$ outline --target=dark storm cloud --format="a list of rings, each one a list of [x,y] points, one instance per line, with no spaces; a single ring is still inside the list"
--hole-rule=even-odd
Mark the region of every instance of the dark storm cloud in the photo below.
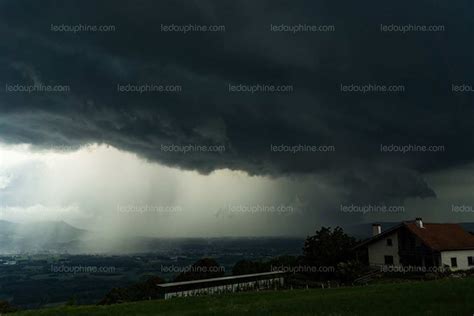
[[[0,1],[0,81],[4,84],[33,84],[68,85],[71,90],[65,93],[0,93],[0,136],[3,141],[11,143],[27,142],[42,147],[103,142],[168,165],[208,172],[218,168],[242,169],[250,173],[275,175],[321,173],[348,188],[348,199],[363,201],[387,200],[435,196],[419,174],[473,161],[474,155],[474,140],[472,128],[474,109],[472,93],[452,93],[451,84],[474,84],[472,2],[465,0],[450,5],[448,1],[394,2],[389,4],[371,1],[365,3],[325,1],[214,1],[135,1],[43,1],[16,1]],[[270,144],[334,145],[337,152],[292,154],[270,152]],[[445,145],[443,153],[380,153],[380,144]],[[228,84],[268,84],[293,86],[293,91],[285,93],[237,93],[228,91]],[[157,84],[182,86],[182,92],[156,93],[119,93],[117,84]],[[404,93],[345,93],[340,91],[341,84],[404,85]],[[225,153],[171,153],[160,150],[163,144],[226,145]],[[296,33],[270,32],[270,24],[336,25],[336,32]],[[444,25],[445,32],[380,32],[380,24]],[[162,25],[225,25],[225,32],[192,32],[185,34],[160,31]],[[114,25],[115,32],[53,32],[50,25]]]

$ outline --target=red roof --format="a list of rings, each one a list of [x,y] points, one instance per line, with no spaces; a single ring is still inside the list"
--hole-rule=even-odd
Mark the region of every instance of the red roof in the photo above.
[[[404,224],[408,229],[410,231],[421,239],[424,244],[434,250],[440,251],[447,250],[451,250],[474,249],[474,236],[467,232],[458,224],[437,224],[425,223],[423,224],[424,228],[420,228],[413,222],[405,222]]]

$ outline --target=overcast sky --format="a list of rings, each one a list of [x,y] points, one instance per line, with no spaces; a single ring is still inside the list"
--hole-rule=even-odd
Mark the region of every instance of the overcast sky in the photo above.
[[[454,4],[447,1],[346,2],[328,1],[100,1],[48,1],[0,1],[0,219],[15,221],[64,220],[78,227],[107,232],[162,236],[307,235],[320,226],[366,222],[408,220],[422,215],[427,221],[474,221],[474,101],[473,1],[461,0]],[[359,212],[353,207],[379,206],[398,210]],[[282,151],[283,146],[308,146],[295,153]],[[409,146],[403,154],[389,145]],[[146,87],[154,91],[129,91]],[[282,91],[260,91],[269,88]]]

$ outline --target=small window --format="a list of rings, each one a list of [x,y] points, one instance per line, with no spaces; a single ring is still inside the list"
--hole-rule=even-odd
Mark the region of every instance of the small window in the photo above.
[[[384,256],[384,261],[386,265],[393,265],[394,261],[394,260],[393,256]]]
[[[392,246],[393,244],[393,242],[391,238],[389,238],[386,240],[387,246]]]
[[[451,267],[457,267],[457,258],[455,257],[453,257],[449,260],[451,260]]]
[[[474,266],[474,257],[470,256],[468,258],[468,265],[470,266]]]

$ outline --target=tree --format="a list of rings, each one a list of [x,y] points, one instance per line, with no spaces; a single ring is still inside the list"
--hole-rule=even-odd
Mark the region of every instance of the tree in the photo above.
[[[126,288],[114,288],[97,304],[102,305],[107,305],[128,302],[155,299],[159,298],[160,293],[158,288],[156,285],[164,282],[163,278],[157,277],[150,277],[146,280],[132,285]]]
[[[0,300],[0,315],[4,313],[12,313],[17,311],[18,309],[12,305],[8,302],[6,301]]]
[[[350,260],[352,261],[344,262],[340,262],[337,266],[336,273],[337,279],[341,281],[343,283],[349,284],[354,282],[357,278],[362,276],[365,273],[367,273],[365,266],[358,261],[354,260]]]
[[[72,306],[77,305],[77,300],[75,296],[73,294],[73,296],[69,298],[69,299],[66,303],[65,305],[68,306]]]
[[[356,244],[356,239],[344,233],[343,229],[341,227],[337,227],[333,230],[328,227],[323,227],[318,231],[316,231],[315,235],[306,238],[303,250],[303,257],[305,264],[307,264],[315,267],[328,268],[332,268],[336,269],[337,265],[342,262],[347,262],[355,257],[352,249]],[[329,276],[328,270],[326,270],[325,275]]]
[[[270,264],[258,261],[244,260],[242,260],[237,262],[234,266],[232,270],[232,274],[235,275],[253,274],[255,273],[270,272],[271,266],[270,268]]]
[[[109,291],[106,295],[98,304],[101,305],[106,305],[117,304],[131,301],[129,290],[126,288],[113,288],[113,289]]]
[[[220,277],[224,276],[224,271],[220,265],[212,258],[204,258],[199,260],[192,265],[189,270],[181,273],[174,279],[174,282],[178,282],[196,280],[212,278]]]

